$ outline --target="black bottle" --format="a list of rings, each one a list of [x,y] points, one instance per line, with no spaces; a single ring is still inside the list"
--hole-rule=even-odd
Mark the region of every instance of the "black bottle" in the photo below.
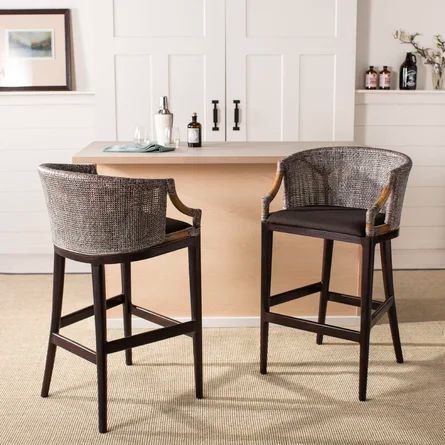
[[[406,55],[406,59],[400,68],[399,87],[402,90],[416,90],[417,84],[417,74],[416,57],[413,53],[409,52]]]
[[[192,116],[192,122],[189,123],[187,127],[187,142],[189,147],[201,147],[202,139],[201,130],[202,132],[201,124],[197,122],[197,113],[193,113]]]

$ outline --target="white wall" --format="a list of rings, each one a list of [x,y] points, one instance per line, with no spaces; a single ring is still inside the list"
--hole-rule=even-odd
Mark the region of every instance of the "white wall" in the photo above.
[[[3,161],[0,167],[0,272],[28,272],[49,271],[51,267],[51,247],[44,204],[35,166],[44,161],[70,162],[72,155],[96,136],[98,121],[94,122],[95,97],[91,94],[83,95],[60,93],[34,95],[29,93],[13,94],[3,92],[0,96],[0,155]],[[428,100],[404,98],[389,106],[382,104],[370,104],[377,96],[362,96],[356,112],[357,142],[402,150],[413,156],[415,164],[408,194],[402,235],[396,246],[396,266],[409,267],[434,267],[445,266],[445,181],[445,142],[445,123],[439,115],[432,114],[430,109],[436,107]],[[402,27],[411,32],[417,31],[425,34],[421,41],[428,45],[435,32],[445,34],[445,0],[358,0],[357,87],[362,88],[362,74],[370,63],[380,66],[386,64],[398,70],[408,48],[393,40],[392,33],[396,28]],[[98,28],[94,13],[96,0],[0,0],[0,8],[68,8],[72,9],[74,63],[76,76],[76,90],[96,91],[95,84],[101,80],[95,68],[95,43]],[[420,86],[430,86],[430,76],[426,76],[420,63]],[[36,114],[42,120],[40,131],[36,129]],[[445,110],[445,92],[440,101],[441,110]],[[111,26],[113,17],[106,15],[106,25]],[[425,223],[418,221],[425,210],[427,217]],[[414,243],[408,243],[407,234],[413,234]],[[409,121],[398,121],[404,114]],[[422,120],[414,123],[413,118]],[[425,119],[436,118],[434,122]]]
[[[412,33],[417,32],[422,33],[418,40],[425,46],[432,46],[433,35],[438,33],[445,37],[445,0],[358,0],[358,30],[357,53],[357,89],[363,88],[364,78],[364,73],[369,65],[374,65],[380,67],[387,65],[397,72],[405,57],[405,52],[410,51],[411,45],[403,45],[393,39],[392,34],[396,29],[401,28]],[[431,76],[429,70],[418,59],[419,77],[419,87],[431,89]],[[393,88],[398,84],[398,75],[393,75]]]
[[[356,94],[355,132],[356,142],[361,145],[367,145],[395,150],[407,154],[414,161],[408,184],[402,217],[400,237],[393,241],[394,267],[399,268],[445,268],[445,92],[425,91],[377,91],[367,92],[361,91]]]
[[[48,219],[36,168],[41,162],[71,162],[72,155],[95,138],[95,113],[94,94],[81,92],[93,90],[94,53],[93,0],[72,0],[68,1],[54,0],[0,0],[0,9],[7,9],[71,8],[73,51],[76,92],[38,92],[0,93],[0,154],[2,161],[0,168],[0,272],[47,272],[51,270],[51,257],[52,247],[49,232]],[[76,264],[70,261],[69,270],[79,270],[72,267]]]

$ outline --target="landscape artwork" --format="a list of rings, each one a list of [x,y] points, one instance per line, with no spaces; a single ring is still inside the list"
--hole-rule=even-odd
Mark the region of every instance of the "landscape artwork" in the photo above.
[[[23,58],[31,58],[35,59],[40,58],[51,58],[54,56],[53,39],[53,30],[49,29],[44,30],[6,30],[7,48],[8,57]]]

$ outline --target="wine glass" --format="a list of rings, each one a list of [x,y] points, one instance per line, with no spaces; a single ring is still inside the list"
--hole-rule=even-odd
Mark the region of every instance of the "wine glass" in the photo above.
[[[176,149],[178,149],[180,144],[180,131],[179,127],[173,127],[172,130],[171,142],[174,143]]]
[[[135,127],[133,141],[136,144],[141,144],[143,141],[144,136],[145,132],[145,128],[143,126],[139,126],[139,125]]]
[[[144,130],[144,135],[143,140],[144,144],[149,145],[153,140],[152,135],[150,129],[151,128],[145,127]]]
[[[148,127],[142,126],[136,126],[134,133],[134,135],[133,142],[137,144],[143,144],[147,145],[151,143],[152,139],[151,135],[150,130]]]

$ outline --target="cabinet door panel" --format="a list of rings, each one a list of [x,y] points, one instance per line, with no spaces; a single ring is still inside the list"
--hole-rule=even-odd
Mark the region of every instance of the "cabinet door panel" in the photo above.
[[[205,0],[195,0],[191,1],[181,0],[114,0],[114,33],[116,37],[205,37]]]
[[[174,126],[180,127],[181,139],[185,141],[187,124],[191,119],[191,114],[196,111],[203,128],[203,141],[225,141],[225,1],[203,0],[189,1],[177,0],[95,0],[97,31],[97,70],[96,88],[97,106],[97,138],[105,140],[132,140],[135,125],[148,126],[153,134],[153,115],[159,110],[159,97],[167,94],[174,117]],[[219,100],[219,131],[213,131],[213,100]]]
[[[116,112],[117,140],[131,140],[136,125],[149,127],[149,131],[152,132],[151,120],[149,117],[151,113],[151,105],[153,102],[151,57],[144,55],[137,55],[133,56],[116,56],[115,61],[116,103]]]
[[[191,112],[197,112],[198,116],[203,116],[206,104],[205,91],[203,87],[205,84],[205,58],[201,55],[190,54],[192,55],[169,55],[169,93],[171,108],[174,112],[174,125],[181,129],[181,137],[184,141],[186,137],[186,130],[187,125],[191,120]],[[210,122],[206,122],[205,129],[209,126]]]
[[[299,140],[353,140],[355,51],[356,29],[356,0],[277,0],[273,2],[266,0],[226,0],[226,61],[227,103],[230,108],[234,99],[240,100],[241,120],[238,131],[233,130],[233,115],[229,111],[227,123],[227,141],[280,140],[286,141]]]
[[[247,20],[247,37],[319,37],[334,36],[335,32],[335,0],[247,0],[246,4]]]
[[[282,86],[282,76],[281,55],[248,55],[246,68],[247,88],[246,98],[249,106],[246,110],[247,134],[248,139],[252,140],[273,141],[280,140],[282,129],[281,121],[282,97],[275,92],[280,91]]]
[[[300,81],[299,120],[299,139],[303,141],[318,140],[329,140],[334,137],[333,135],[335,76],[335,56],[329,55],[301,55],[299,75]]]

